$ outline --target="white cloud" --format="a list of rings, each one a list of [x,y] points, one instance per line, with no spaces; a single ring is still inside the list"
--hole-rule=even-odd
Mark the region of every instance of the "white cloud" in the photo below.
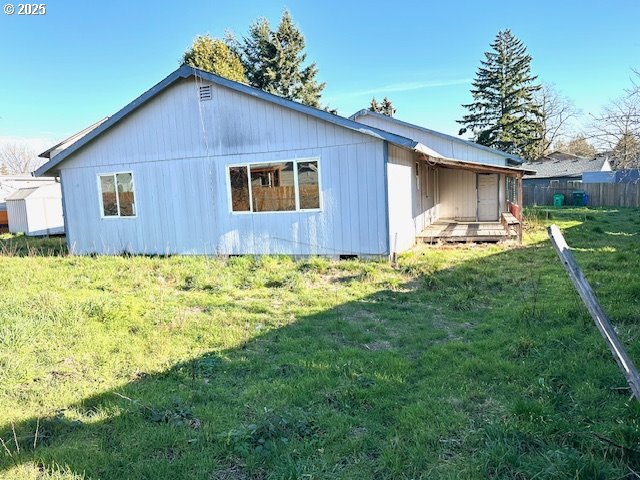
[[[341,97],[353,97],[368,96],[378,94],[385,94],[395,92],[401,92],[418,90],[468,84],[473,80],[469,78],[465,78],[463,79],[439,80],[434,81],[412,82],[402,82],[374,88],[346,93],[339,95]]]

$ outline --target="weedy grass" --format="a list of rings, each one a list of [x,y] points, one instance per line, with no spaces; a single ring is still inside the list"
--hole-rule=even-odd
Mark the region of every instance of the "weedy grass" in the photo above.
[[[312,478],[474,479],[479,478],[576,478],[595,479],[634,478],[632,471],[640,471],[640,405],[630,400],[625,381],[569,281],[546,238],[545,225],[558,223],[632,357],[640,363],[640,212],[636,209],[529,209],[524,245],[421,246],[401,256],[396,269],[384,262],[330,261],[319,257],[297,262],[285,257],[219,259],[202,257],[67,257],[62,238],[44,240],[4,236],[0,246],[0,479],[207,478],[215,479]]]

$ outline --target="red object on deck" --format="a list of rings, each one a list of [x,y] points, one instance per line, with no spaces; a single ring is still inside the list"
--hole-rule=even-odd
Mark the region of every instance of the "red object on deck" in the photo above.
[[[521,212],[521,207],[518,205],[511,202],[509,202],[509,209],[510,213],[520,220],[521,218],[520,214]]]

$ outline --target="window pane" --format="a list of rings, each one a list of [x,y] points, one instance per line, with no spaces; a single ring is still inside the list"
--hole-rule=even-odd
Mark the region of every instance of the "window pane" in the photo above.
[[[317,161],[313,161],[309,162],[298,162],[298,177],[299,193],[300,209],[316,209],[320,208],[318,172],[318,165]]]
[[[254,165],[250,167],[253,205],[253,211],[257,212],[274,211],[290,211],[295,210],[295,204],[294,177],[293,162],[283,162],[281,163],[275,163]]]
[[[116,175],[117,183],[118,195],[120,210],[120,216],[135,216],[135,203],[133,187],[133,177],[131,173],[122,173]]]
[[[231,167],[229,170],[231,190],[232,211],[236,212],[243,211],[250,211],[248,180],[247,167],[243,166],[241,167]]]
[[[100,176],[101,193],[103,208],[103,216],[117,216],[118,214],[114,177],[110,175],[108,176]]]

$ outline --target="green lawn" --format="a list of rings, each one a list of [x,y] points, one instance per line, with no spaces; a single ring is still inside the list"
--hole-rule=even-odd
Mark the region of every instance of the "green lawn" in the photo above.
[[[630,401],[626,383],[547,241],[544,225],[555,221],[561,228],[632,357],[640,364],[640,209],[554,209],[529,211],[524,247],[500,245],[418,248],[400,257],[397,269],[383,263],[313,259],[299,262],[277,257],[217,259],[198,257],[67,257],[60,239],[41,241],[5,237],[0,243],[0,421],[0,478],[39,479],[201,479],[320,478],[460,479],[637,478],[632,471],[640,471],[640,402]]]

